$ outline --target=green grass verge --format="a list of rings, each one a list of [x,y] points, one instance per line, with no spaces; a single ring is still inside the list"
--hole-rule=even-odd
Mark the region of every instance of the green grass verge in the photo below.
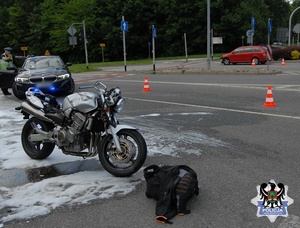
[[[71,66],[69,68],[72,73],[76,73],[94,71],[101,71],[102,66],[103,67],[114,66],[120,66],[124,65],[124,61],[115,61],[111,62],[105,62],[89,63],[88,66],[88,70],[86,64],[87,63],[79,64],[74,64]],[[126,60],[126,64],[129,65],[143,65],[152,64],[152,59],[148,58],[149,59],[131,60]],[[185,56],[178,56],[174,57],[162,57],[156,58],[157,61],[162,60],[168,60],[185,59]],[[208,56],[204,55],[192,55],[187,57],[189,58],[187,59],[201,58],[205,58]],[[223,54],[214,54],[214,60],[219,60],[219,57]]]

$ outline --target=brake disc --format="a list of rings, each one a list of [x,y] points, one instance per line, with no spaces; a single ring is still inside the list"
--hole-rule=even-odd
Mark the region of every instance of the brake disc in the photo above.
[[[112,149],[109,153],[110,158],[116,163],[128,163],[136,154],[136,148],[133,142],[130,141],[122,138],[121,140],[120,138],[120,144],[122,152],[123,153],[119,153],[116,148]]]

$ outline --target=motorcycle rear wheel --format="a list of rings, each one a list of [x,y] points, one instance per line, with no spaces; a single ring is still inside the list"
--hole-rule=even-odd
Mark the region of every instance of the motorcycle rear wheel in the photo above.
[[[115,146],[113,142],[113,137],[110,135],[105,136],[100,142],[99,147],[99,151],[98,153],[100,162],[104,169],[111,174],[117,177],[126,177],[132,175],[140,169],[144,163],[147,155],[147,148],[146,143],[143,137],[137,130],[127,129],[123,129],[118,132],[117,135],[120,141],[120,143],[123,154],[119,155]]]
[[[33,142],[29,141],[28,137],[35,132],[34,128],[31,125],[32,122],[34,122],[38,128],[42,130],[47,132],[51,130],[54,126],[50,123],[45,122],[34,117],[33,117],[26,122],[22,130],[21,139],[23,148],[25,152],[30,158],[39,160],[47,158],[53,151],[55,146],[55,144],[50,142],[45,142],[41,141]]]

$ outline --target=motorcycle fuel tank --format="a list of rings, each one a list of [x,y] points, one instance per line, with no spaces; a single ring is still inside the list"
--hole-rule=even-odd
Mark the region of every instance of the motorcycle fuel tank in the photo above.
[[[94,93],[90,92],[78,92],[80,93],[75,93],[67,96],[64,100],[62,106],[62,108],[66,116],[69,117],[70,114],[72,110],[76,110],[80,112],[85,113],[89,112],[97,108],[98,102],[97,104],[97,100],[98,96]]]

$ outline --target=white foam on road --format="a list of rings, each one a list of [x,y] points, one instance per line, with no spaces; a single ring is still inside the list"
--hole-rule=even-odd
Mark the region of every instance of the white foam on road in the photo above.
[[[118,195],[123,195],[127,194],[135,189],[136,185],[142,182],[143,178],[141,170],[132,176],[127,178],[117,178],[104,171],[87,171],[45,179],[35,183],[28,183],[15,187],[4,187],[0,185],[0,228],[6,222],[18,219],[29,219],[50,213],[54,209],[63,205],[71,205],[88,203],[92,200],[112,197]],[[21,104],[10,97],[0,96],[0,146],[1,150],[0,157],[0,169],[28,169],[81,160],[83,158],[65,155],[56,148],[50,156],[44,160],[34,160],[29,158],[23,150],[21,143],[21,134],[22,128],[26,121],[21,113],[14,108]],[[131,120],[139,124],[138,128],[140,129],[147,143],[148,151],[149,156],[165,155],[172,156],[179,156],[180,153],[191,154],[201,154],[200,146],[192,146],[194,145],[225,146],[226,144],[219,140],[206,136],[200,132],[184,131],[178,131],[170,132],[167,128],[163,127],[143,125],[145,119],[151,121],[151,119],[160,118],[162,114],[156,113],[132,117],[123,117],[124,122]],[[201,120],[201,116],[210,113],[170,113],[165,116],[171,117],[177,115],[197,115]]]

